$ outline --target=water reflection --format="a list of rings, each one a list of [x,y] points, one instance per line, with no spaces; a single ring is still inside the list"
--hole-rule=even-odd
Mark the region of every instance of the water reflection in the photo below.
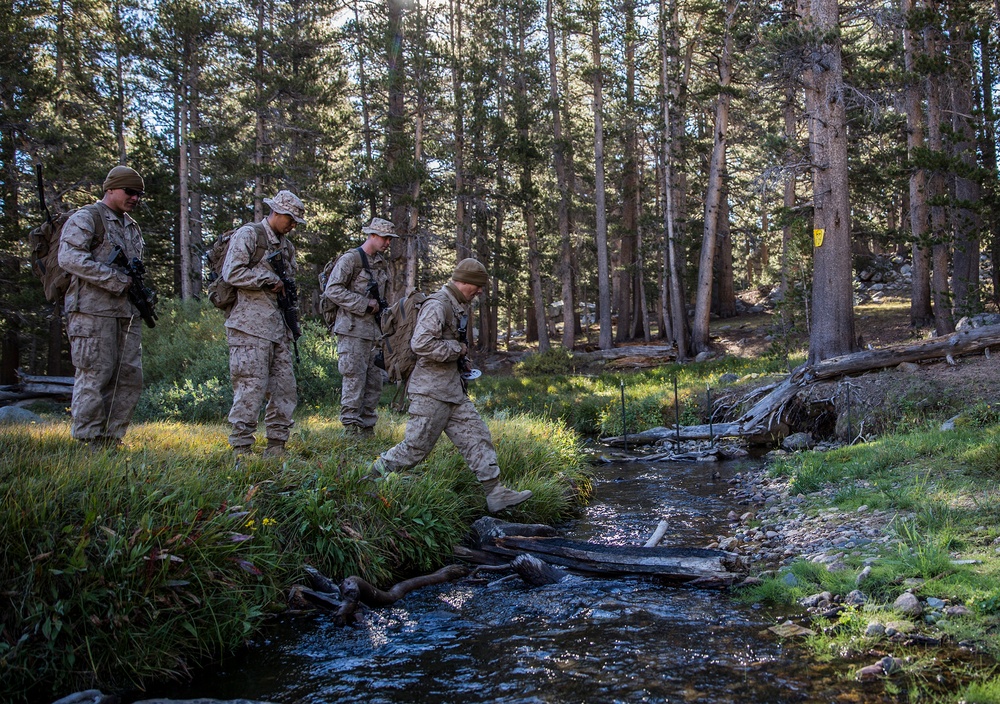
[[[412,593],[394,607],[371,612],[365,624],[355,628],[337,628],[326,618],[290,619],[275,626],[267,639],[224,665],[202,675],[191,685],[158,694],[175,697],[251,698],[285,704],[317,704],[331,702],[399,703],[484,702],[742,702],[880,701],[854,683],[842,681],[834,669],[804,668],[774,638],[760,635],[778,616],[730,601],[727,593],[668,587],[651,578],[604,579],[572,577],[556,585],[530,589],[516,579],[498,579],[488,584],[449,584]],[[597,468],[595,500],[584,516],[564,531],[568,537],[610,544],[642,545],[662,518],[671,522],[664,544],[702,547],[726,528],[726,515],[732,507],[726,482],[741,466],[617,464]]]

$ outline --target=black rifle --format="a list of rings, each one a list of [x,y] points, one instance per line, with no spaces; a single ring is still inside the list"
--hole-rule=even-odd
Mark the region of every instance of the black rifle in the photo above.
[[[45,198],[42,169],[42,163],[36,163],[37,188],[40,206],[40,210],[45,216],[46,221],[50,223],[52,222],[52,218],[47,206]]]
[[[459,318],[457,333],[458,341],[466,345],[468,350],[468,315],[464,314]],[[466,355],[462,355],[457,361],[458,370],[461,375],[467,372],[471,369],[468,359]],[[467,380],[462,376],[462,383],[463,391],[467,393]]]
[[[292,334],[296,362],[300,361],[297,346],[297,341],[302,335],[298,317],[298,295],[296,281],[287,274],[281,250],[279,249],[265,258],[283,284],[284,290],[277,297],[277,302],[285,322]]]
[[[108,264],[121,267],[131,280],[127,293],[129,299],[139,312],[142,319],[150,328],[155,328],[155,322],[158,318],[154,308],[157,297],[155,291],[146,286],[143,278],[146,272],[146,268],[141,260],[136,257],[129,260],[122,248],[116,245],[113,249]]]

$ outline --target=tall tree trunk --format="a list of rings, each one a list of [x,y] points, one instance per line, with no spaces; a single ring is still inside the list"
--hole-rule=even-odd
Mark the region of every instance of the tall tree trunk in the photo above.
[[[988,227],[988,238],[992,264],[993,300],[995,305],[1000,306],[1000,196],[998,190],[996,117],[992,87],[995,77],[993,70],[994,52],[990,40],[991,27],[987,24],[980,29],[981,62],[982,78],[982,101],[984,120],[984,128],[980,133],[980,147],[986,173],[984,180],[986,186],[984,196]]]
[[[265,88],[264,83],[265,61],[264,47],[265,39],[265,25],[267,0],[258,0],[255,46],[255,66],[254,81],[255,103],[254,196],[254,221],[260,221],[264,216],[264,186],[265,144],[266,140],[264,115],[268,102],[265,98]]]
[[[178,263],[180,275],[180,296],[183,301],[191,298],[191,245],[189,237],[190,231],[190,218],[188,158],[188,138],[190,107],[189,97],[190,93],[190,76],[189,69],[192,59],[189,43],[182,53],[185,68],[181,71],[177,94],[179,105],[177,112],[179,119],[178,131],[179,139],[178,145],[179,165],[178,172],[179,218],[178,244],[180,257]]]
[[[544,294],[542,285],[538,236],[536,222],[535,187],[532,174],[533,160],[529,155],[535,151],[531,145],[528,105],[527,78],[525,74],[527,57],[526,44],[527,31],[524,5],[518,4],[516,28],[517,35],[518,67],[515,82],[517,114],[516,120],[520,144],[521,173],[519,198],[524,221],[528,247],[527,255],[533,314],[536,322],[538,334],[538,352],[543,353],[550,349],[550,343]]]
[[[450,29],[452,86],[454,106],[453,124],[454,140],[455,196],[456,261],[471,256],[472,251],[466,211],[467,205],[464,158],[465,143],[464,68],[465,63],[463,29],[463,9],[462,0],[450,0]]]
[[[682,284],[679,247],[675,234],[674,185],[672,164],[673,156],[673,142],[672,138],[674,121],[670,108],[672,91],[669,79],[670,57],[673,53],[668,38],[668,24],[674,16],[674,11],[668,11],[667,0],[660,0],[662,109],[663,115],[663,163],[664,213],[666,240],[666,257],[667,279],[669,283],[670,328],[677,347],[677,362],[685,362],[689,357],[689,345],[687,332],[686,305]]]
[[[916,71],[918,41],[913,26],[915,6],[913,0],[902,0],[904,60],[907,75],[906,96],[907,122],[907,149],[911,172],[909,180],[909,216],[912,244],[912,285],[910,315],[910,326],[919,327],[929,324],[933,317],[930,294],[930,251],[927,245],[928,211],[926,196],[927,181],[926,170],[913,162],[924,147],[924,124],[921,95],[922,91]]]
[[[618,263],[616,270],[618,277],[617,303],[618,317],[616,340],[621,343],[635,336],[637,287],[636,282],[639,181],[638,132],[636,121],[636,68],[635,63],[636,35],[635,0],[623,0],[620,6],[624,24],[624,110],[622,129],[623,145],[621,240],[617,249]]]
[[[814,261],[809,363],[852,352],[856,346],[853,310],[852,272],[846,126],[838,3],[834,0],[811,0],[809,16],[805,23],[805,30],[819,33],[813,56],[813,66],[807,76],[806,103],[809,120],[810,150],[813,174],[814,218]]]
[[[546,0],[546,19],[549,68],[549,92],[552,115],[553,147],[553,158],[559,195],[558,214],[558,227],[560,238],[560,255],[558,273],[561,284],[562,315],[563,321],[562,346],[569,351],[575,347],[575,307],[573,283],[572,248],[569,219],[570,201],[565,151],[566,147],[562,132],[561,113],[562,109],[558,79],[558,68],[555,35],[554,0]]]
[[[954,184],[955,204],[950,210],[954,235],[954,248],[952,286],[956,315],[963,316],[981,312],[979,272],[981,218],[978,212],[981,198],[980,186],[974,175],[978,168],[977,157],[976,130],[973,121],[973,94],[975,90],[973,78],[973,60],[970,20],[962,16],[950,18],[949,38],[951,43],[949,82],[951,97],[952,158],[955,165]]]
[[[722,175],[723,187],[718,214],[719,218],[718,227],[718,244],[716,260],[717,273],[714,279],[715,303],[713,307],[720,318],[730,318],[736,316],[736,304],[731,229],[730,225],[729,186],[728,172],[725,168]]]
[[[409,239],[412,235],[408,230],[409,224],[407,202],[411,185],[408,175],[410,171],[406,163],[410,157],[406,143],[404,44],[404,3],[391,0],[387,3],[388,21],[386,41],[387,81],[388,99],[385,142],[385,171],[389,179],[388,188],[390,203],[391,219],[400,237],[394,241],[390,256],[392,273],[391,282],[392,298],[397,299],[404,295],[406,278],[404,258],[410,244]]]
[[[125,97],[124,58],[121,48],[123,44],[121,35],[122,29],[121,4],[115,0],[112,6],[114,14],[113,21],[116,40],[114,44],[115,50],[115,102],[114,106],[115,114],[114,126],[118,149],[119,164],[127,165],[127,146],[125,132]]]
[[[192,67],[192,75],[190,99],[189,165],[190,201],[190,231],[189,238],[192,253],[190,275],[192,296],[199,296],[202,292],[202,262],[201,255],[204,249],[203,228],[201,168],[201,100],[200,85],[201,57]]]
[[[603,82],[601,58],[600,13],[600,3],[592,2],[590,7],[593,14],[591,27],[593,72],[592,82],[594,99],[593,108],[595,127],[595,196],[596,218],[596,240],[598,271],[599,345],[599,349],[609,349],[613,347],[612,336],[611,295],[609,287],[609,269],[608,230],[606,204],[603,121]]]
[[[710,162],[705,205],[704,227],[698,274],[695,311],[692,327],[692,344],[696,354],[710,350],[709,335],[713,270],[716,253],[720,203],[722,198],[731,96],[727,89],[731,82],[731,58],[733,42],[731,28],[737,4],[735,0],[728,0],[726,8],[725,31],[722,50],[718,63],[720,90],[716,105],[713,136],[713,147]]]
[[[927,189],[930,202],[930,217],[932,249],[932,271],[931,284],[935,331],[936,335],[945,335],[954,331],[949,284],[949,240],[945,209],[942,202],[947,196],[944,173],[941,168],[935,168],[929,176]],[[942,126],[941,85],[942,77],[935,65],[939,56],[939,17],[935,0],[930,0],[926,6],[931,12],[931,24],[925,30],[925,51],[929,64],[933,67],[927,80],[928,147],[938,161],[944,157]]]
[[[362,137],[365,159],[365,181],[368,200],[368,216],[369,220],[379,215],[377,192],[374,180],[373,169],[374,160],[372,143],[371,112],[366,62],[365,40],[357,0],[352,4],[355,26],[355,38],[357,50],[359,93],[362,121]]]
[[[784,301],[788,293],[789,257],[793,231],[790,214],[796,205],[796,167],[792,165],[797,161],[797,151],[798,133],[797,126],[798,90],[795,80],[789,78],[785,88],[785,98],[782,110],[783,114],[785,149],[784,158],[785,164],[783,198],[783,206],[785,210],[784,224],[782,230],[780,285],[781,300]],[[797,3],[804,0],[784,0],[783,7],[791,22],[796,13]]]

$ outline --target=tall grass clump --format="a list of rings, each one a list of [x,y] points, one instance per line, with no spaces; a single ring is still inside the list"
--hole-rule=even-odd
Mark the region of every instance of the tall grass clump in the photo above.
[[[53,424],[11,429],[0,435],[0,454],[8,459],[0,473],[0,664],[0,701],[37,700],[91,687],[112,691],[183,673],[240,646],[259,629],[268,613],[284,609],[284,592],[310,564],[337,581],[353,573],[380,586],[446,565],[473,520],[485,513],[485,498],[480,486],[448,441],[440,442],[429,460],[411,471],[374,483],[366,478],[370,459],[402,436],[402,418],[385,417],[374,438],[345,437],[339,424],[317,416],[301,419],[289,443],[290,455],[284,462],[251,457],[234,462],[226,442],[227,427],[220,424],[195,425],[163,422],[132,426],[125,451],[92,453],[69,438],[67,425]],[[491,420],[505,483],[534,490],[536,496],[519,508],[513,520],[552,521],[571,514],[590,489],[583,456],[572,433],[550,421],[517,417]]]
[[[144,331],[143,350],[144,391],[136,411],[136,420],[183,420],[199,422],[224,421],[233,401],[229,374],[228,349],[222,313],[207,301],[186,301],[172,300],[162,303],[157,327]],[[302,324],[303,334],[298,343],[300,361],[295,365],[299,405],[315,407],[339,402],[341,379],[338,371],[334,342],[323,324],[307,319]]]

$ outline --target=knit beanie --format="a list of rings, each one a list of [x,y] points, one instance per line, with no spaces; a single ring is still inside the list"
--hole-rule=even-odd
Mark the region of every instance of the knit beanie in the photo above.
[[[144,191],[144,183],[143,179],[138,172],[129,167],[119,165],[110,170],[103,184],[103,189],[105,192],[109,190],[123,188],[129,188],[140,191]]]
[[[459,262],[454,271],[451,278],[456,281],[467,283],[482,287],[488,286],[489,278],[485,266],[477,260],[473,258],[467,258]]]

